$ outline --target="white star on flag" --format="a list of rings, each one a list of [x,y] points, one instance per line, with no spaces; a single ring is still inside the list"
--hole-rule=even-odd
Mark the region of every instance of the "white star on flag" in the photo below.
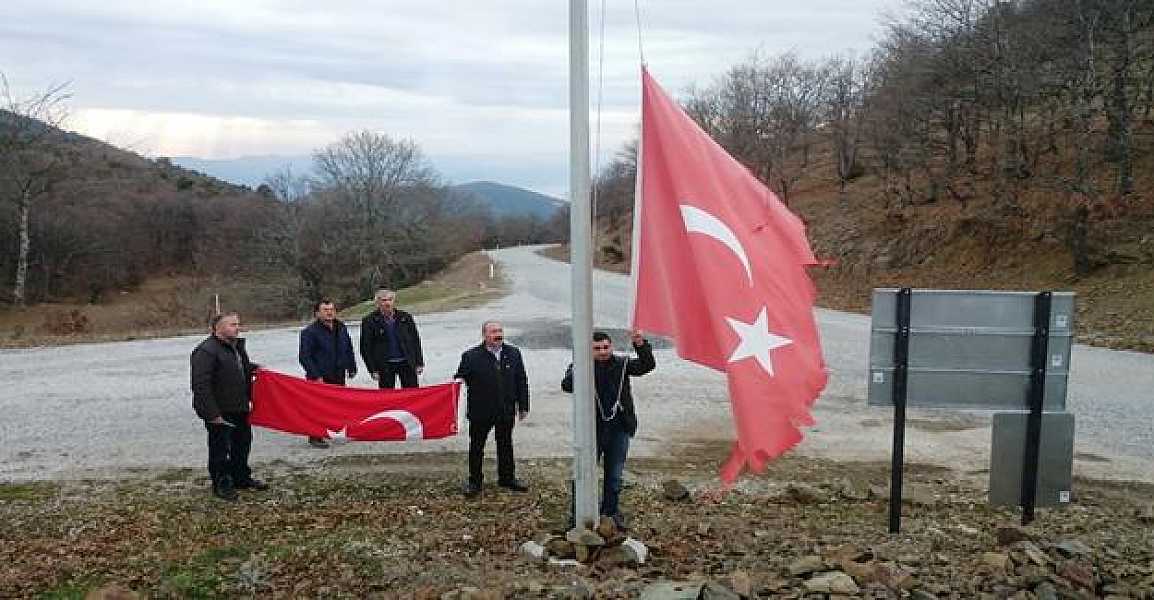
[[[740,338],[740,343],[729,358],[730,363],[753,356],[772,378],[775,374],[770,354],[774,349],[794,343],[791,339],[776,335],[768,330],[768,323],[767,310],[764,306],[754,323],[748,323],[732,318],[726,317],[727,321]]]

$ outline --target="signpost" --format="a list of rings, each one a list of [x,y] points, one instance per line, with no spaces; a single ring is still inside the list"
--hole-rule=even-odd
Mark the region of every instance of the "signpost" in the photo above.
[[[1073,294],[1068,292],[1011,292],[919,289],[874,289],[869,371],[868,405],[894,407],[894,431],[889,530],[899,532],[904,454],[905,415],[907,407],[1029,411],[1025,440],[1020,501],[1024,524],[1033,519],[1043,412],[1064,410],[1073,332]]]
[[[1033,495],[1033,503],[1035,507],[1061,506],[1071,502],[1073,454],[1073,443],[1075,420],[1073,414],[1051,412],[1042,414],[1042,424],[1038,450],[1037,476],[1033,480],[1036,485]],[[989,501],[991,505],[1000,506],[1022,505],[1027,480],[1024,475],[1025,458],[1029,413],[1017,412],[1013,413],[997,413],[993,416],[991,457],[989,480]]]

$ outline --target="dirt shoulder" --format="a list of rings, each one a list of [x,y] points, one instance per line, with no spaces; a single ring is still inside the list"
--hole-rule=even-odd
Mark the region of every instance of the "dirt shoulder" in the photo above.
[[[803,597],[820,573],[837,571],[850,576],[859,598],[915,593],[914,597],[1007,597],[1026,590],[1038,596],[1051,589],[1062,597],[1154,597],[1154,540],[1147,533],[1152,522],[1151,485],[1079,481],[1072,506],[1040,511],[1034,524],[1019,528],[1017,511],[987,507],[982,490],[953,480],[943,469],[908,465],[902,535],[887,534],[885,490],[888,465],[787,457],[727,492],[716,483],[716,466],[728,450],[724,444],[704,443],[681,454],[629,462],[623,505],[630,516],[631,535],[649,545],[651,560],[637,567],[595,561],[591,566],[553,567],[518,556],[520,544],[566,528],[571,467],[566,460],[521,460],[518,474],[533,485],[528,494],[510,494],[489,484],[478,501],[465,501],[458,492],[465,459],[460,453],[347,457],[312,466],[262,465],[272,490],[244,494],[236,505],[213,500],[199,471],[177,470],[120,482],[72,482],[0,487],[0,595],[7,597],[77,597],[113,585],[151,597],[311,597],[406,598],[635,597],[655,582],[671,580],[722,585],[751,597]],[[689,499],[668,500],[663,483],[672,479],[686,486]]]
[[[148,282],[138,290],[103,304],[42,304],[19,309],[11,307],[0,309],[0,348],[22,348],[98,342],[112,342],[202,334],[204,326],[172,323],[187,321],[189,311],[181,295],[202,288],[221,289],[202,279],[182,277]],[[497,267],[493,278],[489,276],[490,259],[478,251],[465,256],[431,279],[414,286],[398,290],[398,302],[413,314],[427,314],[477,306],[502,296],[507,286]],[[284,282],[251,282],[229,284],[230,296],[255,297],[248,305],[262,298],[281,298]],[[242,312],[246,330],[257,330],[296,326],[301,321],[267,320]],[[371,301],[342,312],[343,319],[358,319],[371,309]]]
[[[397,291],[397,304],[413,314],[428,314],[474,307],[502,297],[508,289],[508,283],[502,273],[501,268],[484,253],[475,252],[461,258],[444,271],[433,278],[419,284]],[[358,320],[374,309],[373,301],[369,300],[342,311],[341,318],[348,320]]]

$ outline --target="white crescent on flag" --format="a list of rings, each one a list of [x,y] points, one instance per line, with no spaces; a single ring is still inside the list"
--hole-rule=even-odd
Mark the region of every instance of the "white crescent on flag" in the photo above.
[[[753,280],[751,267],[746,251],[731,228],[715,216],[703,210],[693,206],[682,204],[680,210],[682,218],[688,233],[699,233],[714,238],[730,249],[741,262],[746,272],[748,280],[752,286]]]
[[[419,440],[424,438],[422,422],[411,412],[400,410],[387,410],[367,417],[360,422],[362,424],[375,420],[387,419],[394,420],[404,428],[406,441],[411,440]]]

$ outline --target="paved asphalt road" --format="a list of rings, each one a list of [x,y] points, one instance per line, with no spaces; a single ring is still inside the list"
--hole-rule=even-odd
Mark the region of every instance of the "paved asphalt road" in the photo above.
[[[0,480],[106,477],[178,467],[202,467],[205,457],[204,430],[191,411],[187,359],[199,336],[125,342],[0,351]],[[532,387],[533,410],[514,435],[518,458],[570,455],[571,398],[559,390],[559,380],[571,356],[568,348],[569,274],[567,266],[536,255],[533,248],[514,248],[491,253],[511,283],[510,295],[482,307],[418,317],[429,363],[424,382],[445,382],[453,373],[461,351],[479,340],[479,323],[492,317],[504,321],[511,340],[524,348]],[[1154,481],[1154,356],[1079,346],[1073,350],[1068,406],[1077,419],[1075,472],[1089,476]],[[824,349],[831,372],[830,384],[814,410],[819,424],[808,431],[798,453],[844,460],[888,460],[891,440],[888,411],[864,405],[869,317],[819,309]],[[732,437],[723,377],[681,360],[667,347],[657,351],[658,371],[636,382],[641,428],[631,452],[643,455],[662,455],[682,445]],[[949,466],[978,476],[988,466],[990,441],[989,414],[911,410],[906,459]],[[325,451],[309,448],[301,438],[258,429],[253,452],[254,464],[276,460],[302,466],[333,455],[437,451],[461,452],[464,473],[465,436],[440,441],[401,443],[353,443]],[[275,370],[297,374],[298,327],[248,332],[253,359]],[[626,328],[630,284],[625,276],[599,272],[595,276],[595,318],[600,327]],[[363,371],[352,384],[371,386]]]

